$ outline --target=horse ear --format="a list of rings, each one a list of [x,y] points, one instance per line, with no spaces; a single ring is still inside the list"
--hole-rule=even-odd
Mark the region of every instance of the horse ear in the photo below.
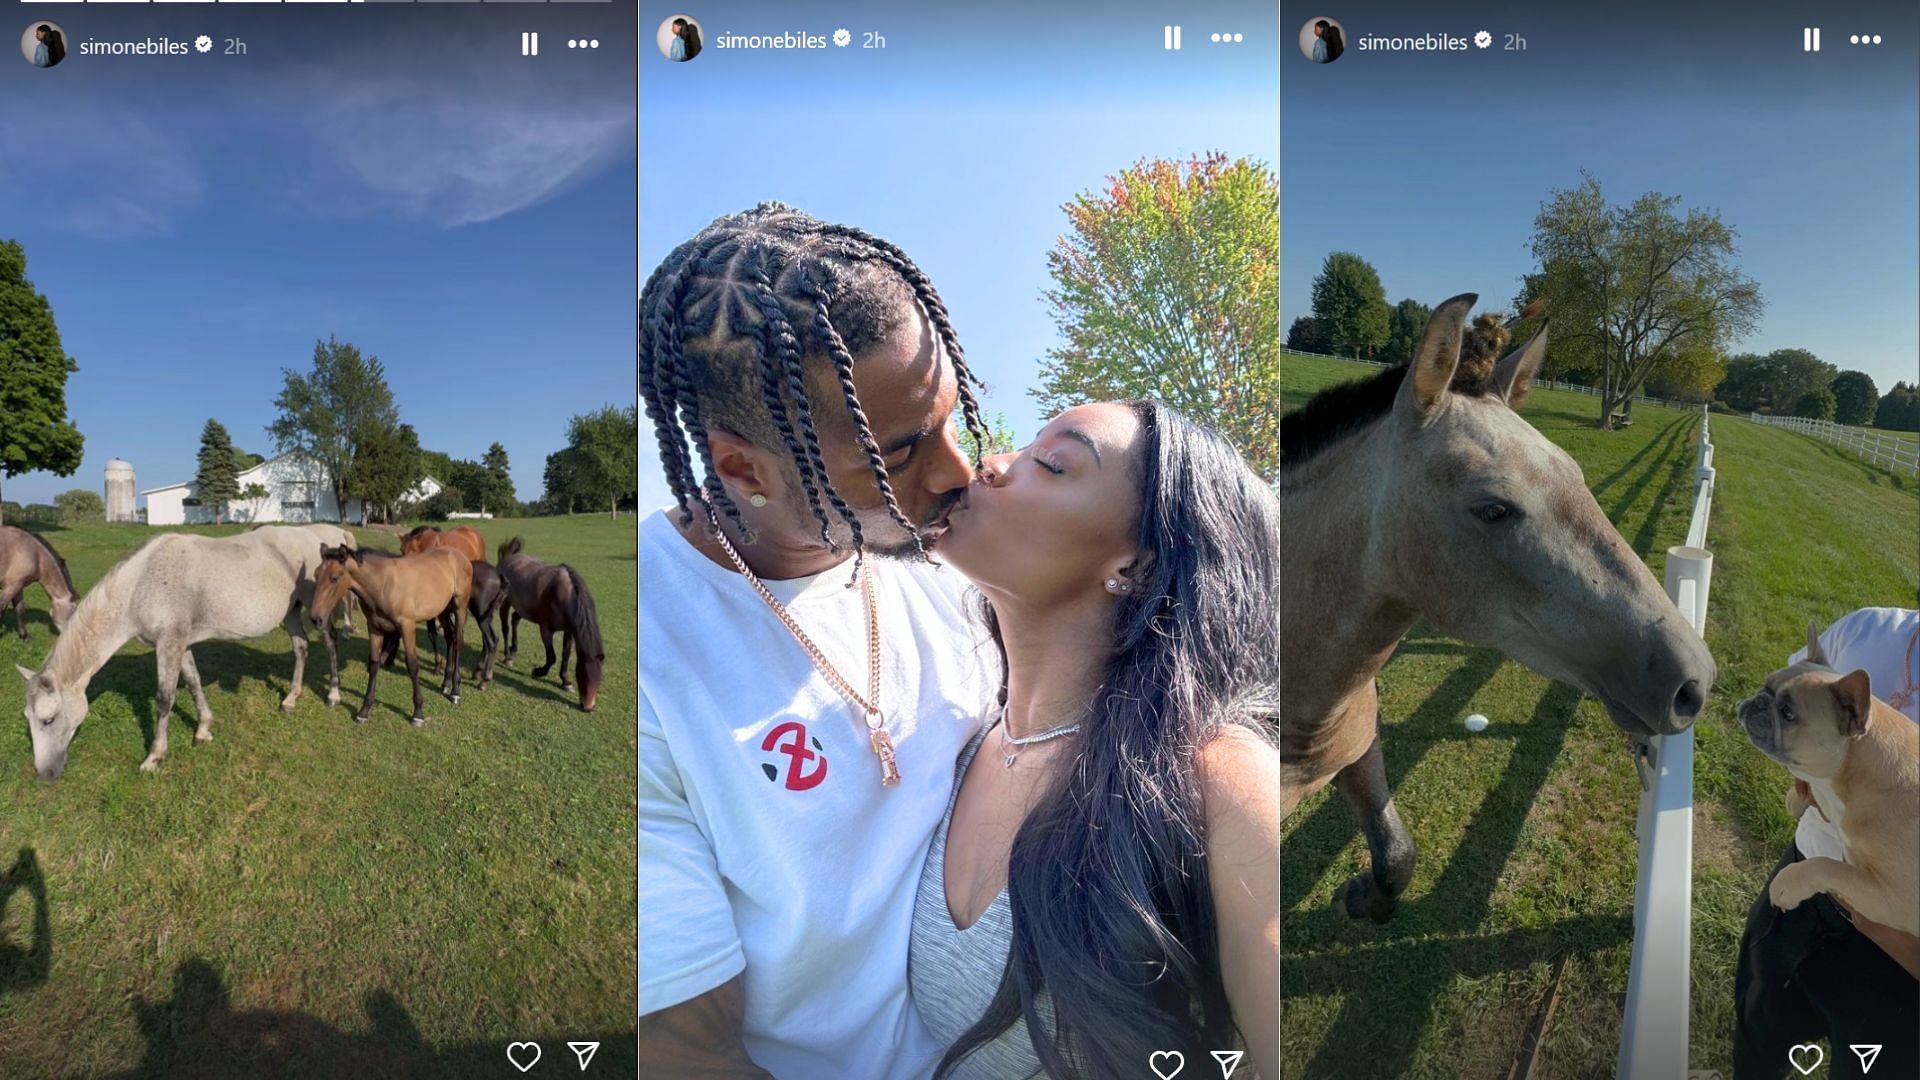
[[[1824,666],[1831,666],[1821,643],[1818,624],[1810,620],[1807,627],[1806,661]]]
[[[1548,337],[1547,324],[1543,322],[1538,332],[1531,338],[1499,361],[1494,370],[1493,383],[1496,391],[1512,408],[1517,409],[1525,398],[1543,359]]]
[[[20,665],[16,665],[16,669],[23,678],[30,683],[34,680],[36,673]]]
[[[1460,356],[1467,316],[1477,299],[1477,294],[1465,293],[1446,300],[1433,311],[1396,400],[1396,409],[1423,423],[1434,414],[1444,402]]]

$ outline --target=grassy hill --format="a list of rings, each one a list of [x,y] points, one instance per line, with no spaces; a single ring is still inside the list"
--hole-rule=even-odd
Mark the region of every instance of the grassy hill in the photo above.
[[[554,682],[527,676],[543,655],[536,630],[523,624],[520,657],[484,692],[468,684],[456,708],[422,670],[429,724],[414,730],[404,664],[382,676],[371,722],[351,722],[366,686],[366,637],[342,642],[342,706],[325,705],[325,651],[315,642],[297,709],[278,711],[292,668],[286,635],[193,647],[215,717],[212,744],[194,746],[192,698],[182,688],[172,718],[170,757],[156,774],[137,772],[151,733],[155,672],[151,649],[130,643],[92,679],[90,716],[74,738],[66,776],[48,785],[34,779],[18,664],[37,669],[54,641],[44,593],[30,586],[29,641],[0,633],[0,1063],[5,1077],[354,1075],[495,1076],[506,1041],[535,1038],[557,1062],[566,1039],[605,1039],[594,1069],[632,1072],[636,972],[634,539],[630,516],[477,522],[492,549],[509,535],[524,535],[529,554],[577,567],[595,593],[609,660],[598,709],[588,716]],[[84,591],[154,531],[140,526],[94,526],[46,532]],[[469,627],[466,660],[470,675],[480,637]],[[396,549],[393,538],[363,531],[361,540]]]
[[[1505,1077],[1560,961],[1566,964],[1559,1004],[1542,1050],[1541,1071],[1552,1078],[1612,1076],[1629,958],[1637,846],[1633,831],[1639,788],[1622,736],[1597,704],[1487,651],[1444,638],[1422,623],[1411,633],[1379,679],[1387,764],[1398,808],[1420,847],[1419,868],[1400,911],[1387,927],[1358,924],[1330,910],[1333,889],[1365,862],[1365,847],[1342,800],[1325,792],[1302,804],[1285,825],[1282,847],[1282,1050],[1289,1076]],[[1708,535],[1716,561],[1706,637],[1722,673],[1697,740],[1691,1066],[1730,1074],[1734,961],[1745,912],[1792,831],[1781,802],[1787,776],[1751,748],[1733,720],[1733,709],[1798,645],[1809,617],[1824,623],[1859,606],[1915,603],[1920,581],[1920,502],[1913,485],[1802,436],[1719,415],[1712,422],[1718,483]],[[1571,392],[1535,391],[1522,414],[1580,461],[1600,506],[1659,577],[1667,547],[1682,543],[1690,507],[1699,414],[1639,404],[1627,431],[1598,431],[1596,398]],[[1282,400],[1292,409],[1320,388],[1378,370],[1354,363],[1289,355],[1282,366]],[[1460,719],[1477,710],[1493,721],[1485,733],[1467,734]]]

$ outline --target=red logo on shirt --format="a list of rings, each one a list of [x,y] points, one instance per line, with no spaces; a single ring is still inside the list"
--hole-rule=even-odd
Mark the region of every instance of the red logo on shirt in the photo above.
[[[824,753],[815,753],[820,748],[818,741],[809,739],[804,725],[796,721],[787,721],[770,730],[762,742],[762,751],[777,751],[788,756],[784,785],[790,791],[805,791],[816,787],[826,778],[828,763]],[[770,780],[778,780],[778,770],[770,763],[761,765]],[[810,770],[806,766],[816,762],[818,766]],[[807,748],[810,740],[815,749]]]

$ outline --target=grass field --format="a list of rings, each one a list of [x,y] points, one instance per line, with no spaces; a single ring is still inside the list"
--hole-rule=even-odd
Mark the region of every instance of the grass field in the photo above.
[[[170,757],[155,775],[138,772],[152,728],[155,670],[151,649],[130,643],[92,679],[90,716],[74,739],[66,776],[51,785],[34,780],[17,664],[38,669],[53,641],[45,594],[30,586],[29,641],[0,633],[0,1077],[518,1076],[503,1056],[507,1041],[539,1040],[545,1070],[576,1067],[565,1040],[603,1039],[593,1074],[633,1075],[636,971],[634,521],[624,516],[478,522],[490,550],[510,535],[524,535],[529,554],[578,567],[595,594],[609,661],[597,711],[584,715],[554,680],[527,676],[543,657],[537,631],[523,624],[520,657],[484,692],[468,686],[456,708],[423,676],[428,724],[410,728],[411,692],[403,664],[382,676],[371,722],[351,722],[366,685],[366,637],[342,642],[342,705],[325,705],[325,653],[316,640],[297,709],[279,711],[292,666],[286,635],[193,647],[215,717],[212,744],[193,745],[193,703],[183,687],[174,708]],[[83,592],[154,531],[134,525],[47,531]],[[395,549],[394,539],[362,531],[362,541]],[[480,637],[468,628],[469,675]]]
[[[1565,964],[1560,1000],[1544,1043],[1538,1076],[1612,1077],[1630,952],[1637,845],[1633,832],[1639,787],[1621,735],[1597,704],[1485,651],[1417,625],[1380,677],[1387,768],[1400,812],[1419,845],[1419,867],[1401,909],[1387,927],[1356,923],[1330,910],[1333,889],[1365,862],[1365,847],[1342,800],[1325,792],[1303,803],[1284,826],[1282,850],[1282,1053],[1287,1077],[1505,1077],[1561,961]],[[1716,555],[1706,637],[1721,671],[1697,740],[1691,1066],[1731,1073],[1733,971],[1744,914],[1792,831],[1782,803],[1786,775],[1751,748],[1733,720],[1733,708],[1800,643],[1808,618],[1826,622],[1857,606],[1913,603],[1920,583],[1920,502],[1913,485],[1803,436],[1719,415],[1712,422],[1718,483],[1707,542]],[[1598,431],[1596,398],[1569,392],[1535,391],[1522,410],[1531,423],[1580,460],[1600,506],[1659,577],[1668,547],[1682,542],[1689,514],[1699,414],[1637,404],[1631,429]],[[1355,364],[1289,355],[1282,364],[1283,399],[1293,409],[1319,388],[1378,370]],[[1477,710],[1493,721],[1482,734],[1465,733],[1461,718]]]

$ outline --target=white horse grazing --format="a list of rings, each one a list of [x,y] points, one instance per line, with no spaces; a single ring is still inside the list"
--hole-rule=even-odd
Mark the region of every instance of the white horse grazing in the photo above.
[[[199,711],[195,743],[211,741],[211,714],[189,646],[200,641],[254,638],[282,626],[290,637],[294,653],[292,683],[281,709],[292,710],[301,693],[309,642],[303,608],[310,607],[322,542],[339,542],[325,528],[307,527],[265,527],[224,539],[174,532],[153,538],[110,570],[82,601],[39,672],[18,668],[29,684],[26,710],[37,772],[43,780],[57,779],[65,769],[70,741],[89,711],[86,689],[91,678],[123,644],[134,637],[155,648],[158,680],[153,744],[141,770],[153,771],[168,753],[168,720],[182,674]],[[329,705],[339,704],[337,652],[330,628],[320,632],[330,657]]]

